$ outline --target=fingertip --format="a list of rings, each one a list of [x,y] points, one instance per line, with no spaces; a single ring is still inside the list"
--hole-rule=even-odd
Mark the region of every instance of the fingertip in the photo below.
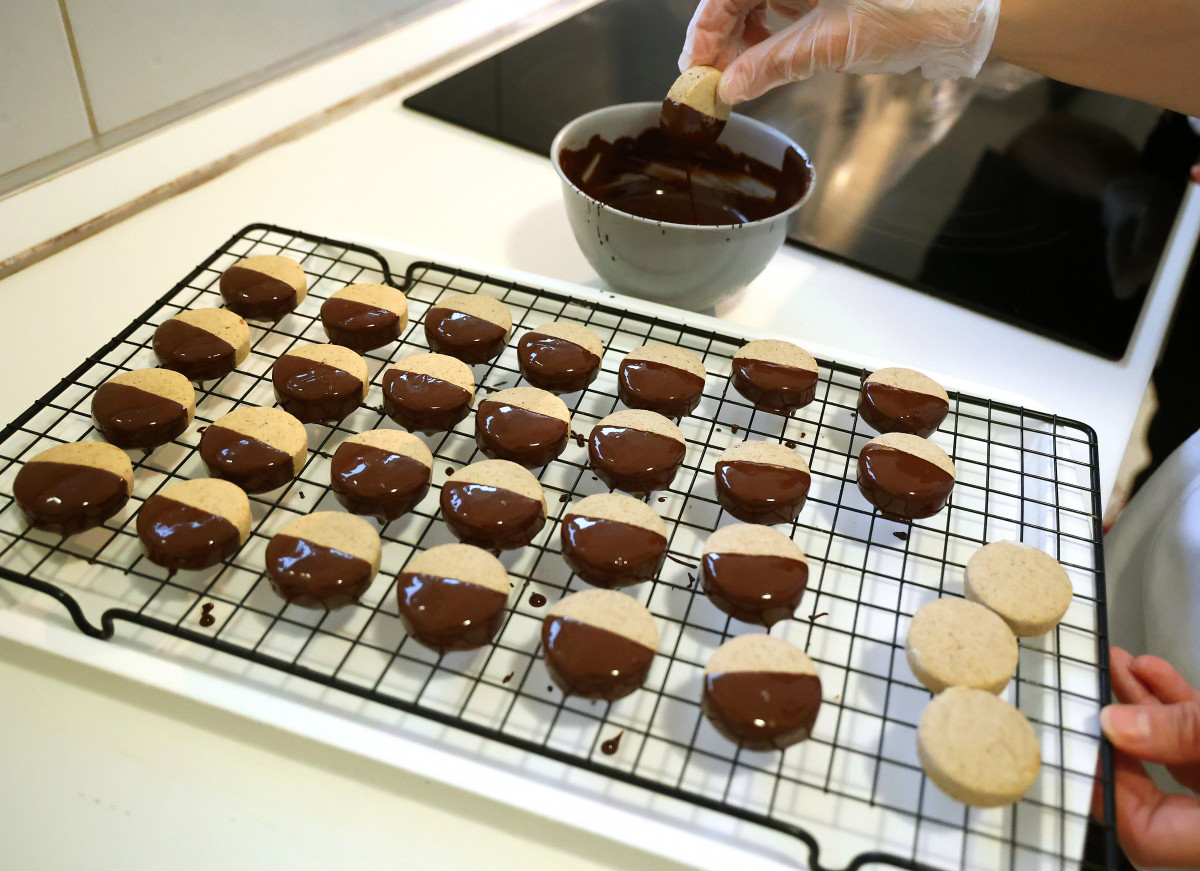
[[[1100,724],[1104,733],[1113,744],[1123,748],[1131,745],[1139,746],[1151,737],[1151,719],[1149,713],[1134,705],[1109,705],[1101,709],[1100,716]]]

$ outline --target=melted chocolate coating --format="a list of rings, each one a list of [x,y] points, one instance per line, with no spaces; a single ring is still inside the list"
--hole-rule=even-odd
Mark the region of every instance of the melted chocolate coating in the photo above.
[[[662,101],[659,126],[665,138],[674,146],[685,148],[695,148],[715,143],[724,129],[727,122],[701,112],[686,104],[667,98]]]
[[[811,482],[810,474],[802,470],[762,463],[736,460],[716,463],[714,473],[718,502],[731,515],[744,522],[766,524],[787,523],[795,520],[803,507]]]
[[[174,400],[125,384],[110,381],[99,386],[94,394],[91,407],[93,423],[109,443],[122,448],[153,448],[170,441],[185,432],[190,422],[187,408]]]
[[[686,451],[686,446],[675,438],[632,428],[597,425],[592,431],[588,440],[589,463],[598,478],[610,488],[623,490],[634,495],[643,495],[669,486],[683,461]]]
[[[499,325],[482,318],[435,305],[427,313],[424,326],[427,342],[433,351],[451,356],[469,364],[487,362],[499,354],[507,343],[507,331]]]
[[[212,476],[232,482],[248,493],[261,493],[275,489],[291,481],[295,475],[292,456],[261,441],[218,425],[211,425],[204,431],[199,444],[200,456]]]
[[[361,352],[374,350],[397,340],[400,334],[400,317],[396,312],[355,300],[338,297],[325,300],[320,309],[320,316],[325,331],[331,342]]]
[[[594,380],[600,369],[601,359],[584,347],[561,338],[531,332],[525,334],[518,343],[518,359],[520,372],[530,384],[553,393],[570,393],[584,389]]]
[[[569,424],[558,418],[533,412],[520,407],[491,400],[483,400],[476,411],[476,442],[481,452],[489,458],[509,460],[530,468],[540,467],[559,456],[565,448],[569,438]]]
[[[402,572],[397,577],[399,612],[407,632],[420,643],[440,653],[473,649],[489,644],[499,631],[504,621],[507,595],[481,585],[424,573]]]
[[[389,369],[383,378],[383,407],[388,416],[406,429],[430,434],[451,429],[469,414],[471,395],[468,391],[450,382],[414,372]]]
[[[630,408],[652,410],[669,417],[681,417],[691,413],[699,403],[703,392],[705,380],[686,370],[649,360],[622,361],[618,374],[618,392],[620,400]]]
[[[298,606],[332,610],[356,602],[367,589],[373,577],[372,565],[359,557],[300,538],[278,533],[269,540],[266,550],[266,570],[273,589],[283,599]]]
[[[28,524],[32,527],[67,536],[93,528],[121,510],[128,501],[129,495],[124,478],[110,471],[87,465],[32,460],[21,467],[13,482],[13,496]]]
[[[814,400],[818,381],[817,373],[810,370],[761,360],[736,358],[733,365],[731,381],[737,391],[761,410],[785,414],[807,405]]]
[[[791,618],[806,589],[808,577],[808,567],[803,561],[771,555],[729,554],[705,554],[702,566],[702,586],[709,599],[724,612],[742,621],[769,627],[782,620]]]
[[[412,509],[430,490],[431,469],[416,459],[363,443],[345,442],[335,452],[331,461],[331,486],[338,501],[351,513],[375,517],[382,524],[396,519]]]
[[[207,568],[223,561],[237,552],[241,544],[237,527],[226,518],[155,493],[146,500],[137,515],[136,528],[145,554],[150,561],[165,568],[195,570]]]
[[[453,534],[462,542],[493,550],[517,549],[529,544],[545,525],[546,515],[541,502],[509,490],[480,484],[449,481],[442,486],[440,501],[443,518]]]
[[[352,374],[328,364],[293,354],[285,354],[276,360],[272,368],[272,381],[276,398],[282,408],[303,423],[340,421],[360,406],[363,400],[363,382]]]
[[[611,520],[567,514],[563,519],[560,529],[563,558],[571,570],[593,585],[611,589],[622,587],[653,579],[664,564],[667,551],[667,540],[656,532],[634,525]]]
[[[219,283],[220,291],[228,309],[246,318],[276,320],[295,309],[297,302],[297,290],[287,282],[245,267],[233,266],[223,272]]]
[[[934,464],[906,452],[885,446],[868,444],[860,451],[857,475],[858,486],[863,496],[887,518],[904,521],[929,517],[939,512],[944,506],[954,486],[954,478]]]
[[[542,641],[547,669],[553,681],[565,694],[612,701],[628,695],[642,686],[653,662],[655,651],[622,635],[565,617],[551,616],[543,620]]]
[[[702,710],[719,733],[746,749],[761,751],[784,748],[808,738],[815,723],[821,701],[821,684],[818,676],[805,674],[763,672],[730,672],[705,675],[702,697]]]
[[[949,404],[940,397],[869,381],[863,384],[857,408],[863,421],[880,433],[901,432],[927,437],[936,431],[949,412]]]
[[[218,379],[233,371],[236,365],[236,348],[213,333],[172,317],[155,329],[152,341],[153,350],[163,367],[180,373],[192,381],[204,381]]]

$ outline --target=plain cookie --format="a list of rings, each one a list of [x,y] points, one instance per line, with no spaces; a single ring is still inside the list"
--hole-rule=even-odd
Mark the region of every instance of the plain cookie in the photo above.
[[[983,606],[963,599],[939,598],[919,608],[911,620],[905,645],[907,661],[915,676],[935,695],[952,686],[966,686],[999,694],[1009,682],[1017,667],[1019,654],[1016,638],[1002,619]]]
[[[1071,602],[1073,590],[1070,578],[1056,559],[1034,547],[1011,541],[1001,541],[986,544],[969,559],[964,576],[966,597],[990,609],[1000,616],[1018,637],[1039,636],[1052,629],[1061,621]]]

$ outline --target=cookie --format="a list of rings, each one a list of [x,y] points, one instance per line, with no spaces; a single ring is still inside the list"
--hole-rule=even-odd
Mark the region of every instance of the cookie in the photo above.
[[[822,688],[814,663],[801,649],[770,635],[754,634],[733,638],[715,651],[706,666],[701,699],[701,710],[720,734],[746,749],[759,751],[780,750],[806,739],[810,736],[820,709]]]
[[[441,486],[440,505],[443,518],[453,534],[462,542],[493,550],[517,549],[529,544],[545,525],[547,510],[542,486],[527,469],[508,460],[486,460],[469,465],[457,471]]]
[[[91,412],[94,426],[109,443],[122,448],[153,448],[169,442],[183,433],[194,419],[196,399],[195,390],[185,376],[169,369],[155,368],[118,373],[98,387],[92,397]]]
[[[653,411],[668,417],[681,417],[691,413],[697,406],[702,396],[706,374],[703,364],[693,353],[679,346],[660,344],[648,344],[627,354],[620,363],[618,371],[618,396],[623,403],[631,408]]]
[[[275,408],[243,407],[229,412],[207,427],[201,437],[198,448],[200,456],[211,476],[232,482],[248,493],[261,493],[275,489],[291,481],[303,468],[307,455],[307,434],[302,424],[287,412]]]
[[[408,321],[408,307],[405,295],[398,288],[377,284],[353,284],[333,293],[321,304],[320,317],[325,332],[331,342],[362,353],[382,347],[398,340]]]
[[[82,441],[52,446],[40,452],[24,463],[13,480],[13,497],[26,521],[31,527],[67,536],[95,527],[122,510],[133,491],[133,472],[131,462],[124,452],[111,444],[95,441]]]
[[[599,374],[603,350],[602,341],[593,331],[581,324],[565,321],[556,321],[536,327],[523,335],[517,346],[519,371],[532,386],[558,394],[576,392],[588,386]]]
[[[888,433],[872,439],[860,451],[857,469],[857,483],[861,494],[887,518],[902,521],[929,517],[939,512],[946,504],[955,483],[956,470],[949,456],[938,446],[918,436],[904,433]]]
[[[379,570],[381,555],[380,539],[373,527],[360,517],[335,511],[321,511],[302,516],[290,522],[269,540],[266,549],[266,569],[272,588],[283,599],[298,606],[331,610],[357,602]]]
[[[510,460],[530,468],[543,466],[561,454],[568,442],[570,431],[570,413],[565,403],[552,393],[533,387],[517,387],[499,391],[479,402],[475,417],[475,438],[480,451],[489,458]]]
[[[220,292],[229,310],[249,319],[277,320],[293,310],[305,299],[307,292],[307,279],[301,264],[282,255],[261,255],[243,259],[228,268],[221,276],[219,284]]]
[[[905,645],[907,661],[913,673],[927,689],[936,694],[951,686],[967,686],[998,694],[1008,684],[1017,667],[1019,654],[1017,640],[1003,620],[983,606],[963,599],[941,598],[925,604],[912,616]]]
[[[420,439],[410,433],[385,429],[377,429],[348,437],[336,450],[330,462],[331,487],[337,500],[351,513],[375,517],[382,525],[396,519],[411,510],[429,491],[433,461],[430,451]]]
[[[152,348],[163,367],[180,373],[190,380],[200,382],[222,378],[231,372],[246,359],[250,350],[250,330],[245,320],[233,312],[221,309],[195,309],[181,312],[165,321],[155,329],[152,340]]]
[[[276,359],[272,367],[272,380],[275,396],[281,407],[300,421],[307,423],[340,421],[359,407],[366,398],[369,382],[368,368],[360,355],[338,344],[311,344],[294,347]]]
[[[569,506],[560,525],[562,556],[572,571],[591,584],[605,588],[618,588],[653,579],[663,566],[668,549],[667,530],[663,521],[648,505],[632,497],[614,493],[591,495]]]
[[[469,364],[484,363],[499,355],[507,343],[512,330],[512,317],[507,307],[497,299],[483,294],[464,294],[452,293],[440,299],[430,308],[425,317],[424,328],[428,345],[435,352],[448,355]]]
[[[1019,710],[987,691],[965,687],[951,687],[933,698],[922,713],[917,730],[917,755],[929,779],[949,797],[969,805],[981,807],[999,807],[1016,802],[1032,787],[1041,768],[1040,746],[1033,727]]]
[[[797,518],[804,504],[811,482],[810,470],[804,458],[796,451],[778,443],[762,441],[744,441],[731,446],[718,457],[714,469],[714,477],[718,502],[732,516],[747,523],[772,524],[793,522]]]
[[[406,630],[415,640],[439,653],[474,649],[490,643],[502,627],[511,586],[504,566],[495,556],[479,548],[463,544],[443,544],[413,556],[397,578],[399,613]]]
[[[588,438],[589,463],[592,470],[606,486],[640,496],[669,486],[683,462],[686,452],[686,443],[679,428],[661,414],[640,410],[622,410],[607,416],[594,426]]]
[[[704,542],[701,563],[702,588],[710,600],[722,611],[739,620],[769,627],[782,620],[791,618],[806,589],[809,572],[804,552],[788,536],[772,528],[755,525],[737,524],[718,529]]]
[[[471,369],[459,360],[440,354],[418,354],[390,365],[382,377],[383,407],[386,414],[397,423],[409,430],[431,434],[451,429],[468,415],[475,390],[475,382]]]
[[[1071,602],[1073,591],[1071,580],[1057,560],[1037,548],[1012,541],[991,542],[981,548],[968,560],[964,575],[965,597],[989,608],[1006,622],[1014,634],[1020,637],[1038,636],[1053,629],[1063,618]]]
[[[778,340],[755,340],[742,347],[735,355],[732,363],[731,382],[736,390],[759,409],[786,415],[811,403],[815,397],[818,381],[818,366],[816,360],[806,351],[791,343]]]
[[[631,694],[644,683],[654,659],[658,644],[658,631],[653,617],[645,607],[625,594],[610,590],[588,590],[566,596],[550,608],[543,622],[542,642],[546,666],[553,681],[565,694],[612,701]]]
[[[928,377],[913,370],[901,368],[885,368],[870,374],[862,383],[857,408],[862,421],[880,433],[901,432],[926,438],[937,430],[949,412],[949,398],[945,389]]]
[[[661,107],[659,127],[665,137],[681,147],[695,148],[714,143],[719,137],[728,119],[731,107],[719,98],[718,87],[722,72],[712,67],[694,66],[683,72],[672,85]]]
[[[226,481],[208,478],[182,481],[169,485],[148,498],[139,509],[136,520],[136,530],[146,557],[155,564],[170,569],[198,570],[213,566],[233,556],[248,539],[251,529],[251,517],[249,499],[239,487]]]

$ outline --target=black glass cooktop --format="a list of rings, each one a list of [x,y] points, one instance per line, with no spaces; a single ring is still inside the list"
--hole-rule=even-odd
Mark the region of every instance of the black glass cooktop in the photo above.
[[[1187,171],[1200,147],[1184,118],[1144,104],[1049,81],[1004,65],[989,65],[977,80],[927,82],[916,73],[903,76],[818,75],[737,108],[788,133],[808,152],[818,176],[814,194],[801,211],[789,242],[1111,359],[1124,354],[1186,185]],[[579,114],[614,103],[661,99],[677,74],[676,58],[696,0],[607,0],[408,99],[406,106],[544,155],[558,129]]]

